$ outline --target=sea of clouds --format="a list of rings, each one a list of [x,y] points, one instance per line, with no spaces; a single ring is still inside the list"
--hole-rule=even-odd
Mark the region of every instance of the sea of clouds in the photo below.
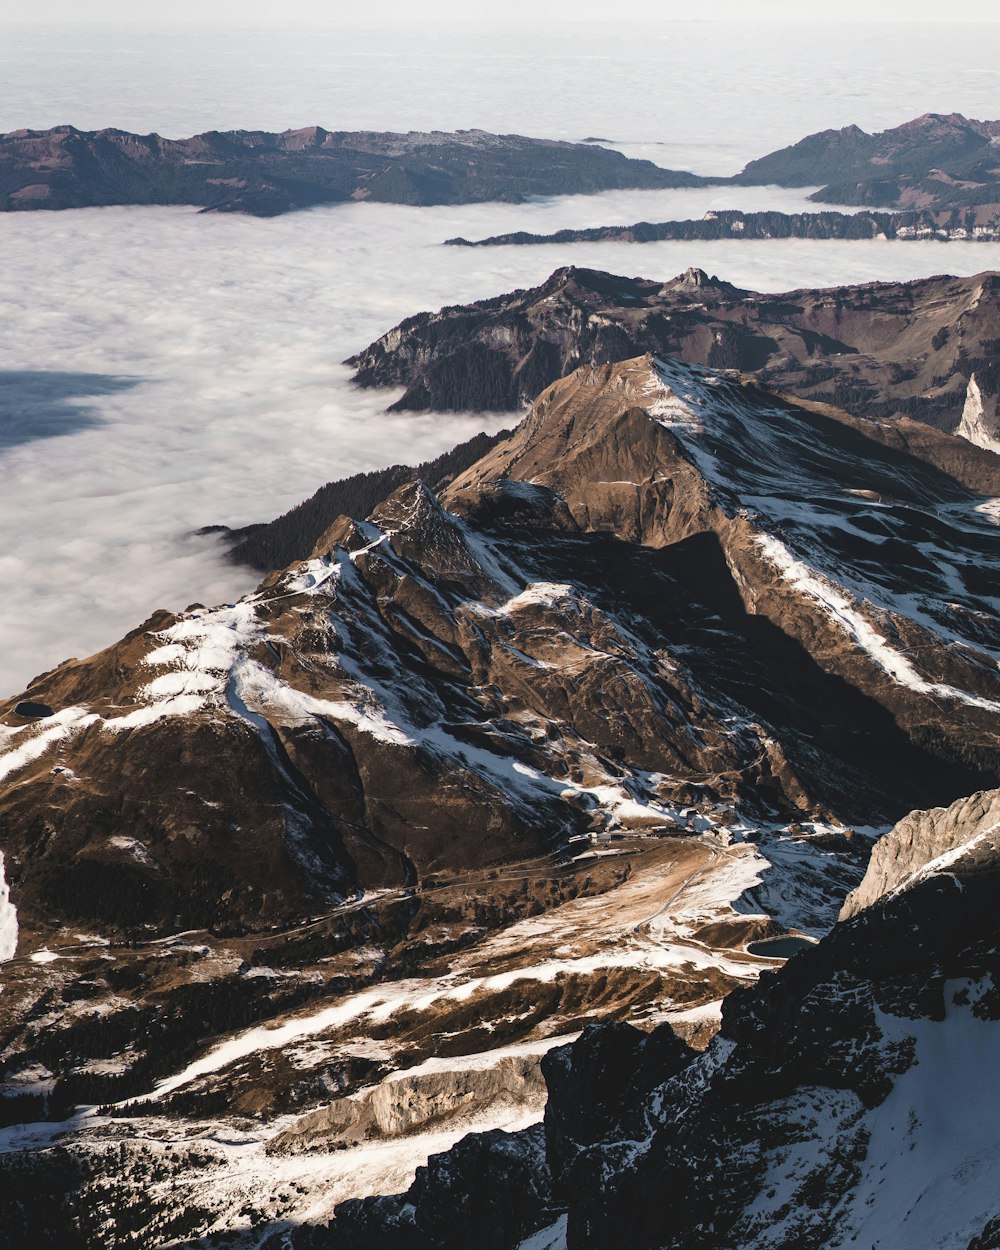
[[[618,192],[525,204],[426,208],[357,204],[320,209],[267,221],[176,209],[101,209],[0,216],[4,276],[0,288],[0,693],[15,692],[43,668],[111,643],[156,608],[228,600],[252,588],[254,575],[224,563],[217,541],[192,535],[200,525],[266,520],[300,501],[327,480],[386,463],[423,460],[480,429],[509,423],[509,415],[386,415],[392,396],[353,390],[343,360],[406,315],[537,283],[567,262],[665,279],[695,264],[742,285],[767,290],[1000,268],[1000,245],[763,242],[610,244],[471,250],[440,247],[445,237],[701,216],[709,208],[805,208],[805,191],[708,188],[673,192]],[[734,34],[693,25],[670,37],[567,31],[535,40],[421,32],[262,32],[16,31],[4,41],[0,74],[0,127],[111,124],[178,135],[210,127],[322,124],[400,129],[470,125],[578,138],[598,134],[667,164],[723,173],[807,130],[851,120],[887,125],[934,106],[993,116],[995,47],[935,31],[938,55],[919,31],[907,45],[911,78],[901,52],[867,29],[839,34],[808,74],[800,63],[802,30],[778,40],[747,28],[741,46],[754,55],[753,83],[725,68],[741,47]]]

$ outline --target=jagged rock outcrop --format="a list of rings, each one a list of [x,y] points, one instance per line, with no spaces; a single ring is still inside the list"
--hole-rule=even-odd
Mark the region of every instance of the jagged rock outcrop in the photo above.
[[[883,424],[891,420],[905,440],[924,437],[910,429],[907,417],[953,432],[973,416],[982,438],[1000,439],[1000,377],[996,359],[1000,334],[1000,276],[988,272],[969,278],[938,277],[909,283],[878,283],[773,294],[745,291],[695,269],[667,282],[625,278],[570,266],[555,271],[542,286],[409,318],[350,360],[359,386],[406,386],[393,410],[513,409],[533,401],[543,388],[583,363],[603,364],[649,352],[711,367],[754,372],[765,383],[811,401],[833,405]],[[960,465],[947,468],[983,494],[1000,495],[998,463],[968,447]]]
[[[68,125],[44,131],[18,130],[0,136],[0,212],[126,204],[191,204],[216,212],[238,212],[267,217],[318,204],[363,200],[420,205],[520,199],[526,195],[577,194],[622,187],[643,188],[694,186],[705,180],[591,145],[492,134],[482,131],[385,133],[328,131],[316,126],[276,134],[262,131],[212,131],[179,141],[111,129],[87,132]]]
[[[841,915],[844,920],[872,906],[885,895],[907,887],[920,877],[949,870],[956,864],[962,872],[972,871],[973,865],[994,862],[1000,855],[1000,792],[988,790],[957,801],[948,807],[913,811],[875,844],[864,880],[846,899]]]
[[[329,1147],[333,1143],[346,1144],[402,1136],[438,1122],[488,1110],[498,1104],[531,1107],[541,1104],[544,1086],[539,1053],[530,1049],[483,1057],[481,1062],[433,1060],[421,1070],[396,1072],[376,1086],[366,1088],[299,1118],[268,1145],[273,1154],[295,1153]]]
[[[209,532],[223,532],[232,545],[229,554],[233,562],[246,564],[265,572],[287,566],[309,554],[333,523],[343,515],[365,517],[385,498],[405,483],[422,481],[433,493],[444,488],[458,473],[469,467],[497,443],[510,435],[510,430],[502,430],[493,435],[479,434],[430,461],[413,466],[395,465],[328,483],[303,502],[271,522],[255,524],[236,531],[223,526],[209,528]]]
[[[572,1176],[581,1158],[598,1144],[616,1138],[641,1139],[648,1129],[642,1107],[653,1091],[692,1062],[695,1053],[679,1039],[672,1029],[664,1025],[648,1033],[623,1023],[593,1026],[572,1044],[549,1052],[542,1064],[548,1095],[545,1110],[546,1164],[552,1177],[552,1206],[565,1206],[573,1199]]]
[[[997,430],[995,421],[988,417],[981,388],[974,372],[970,375],[961,420],[956,432],[971,443],[995,453],[1000,453],[1000,434]]]
[[[288,1237],[295,1250],[336,1246],[338,1250],[364,1250],[377,1244],[389,1250],[465,1250],[472,1244],[488,1250],[511,1250],[552,1212],[543,1133],[540,1125],[517,1134],[498,1132],[468,1135],[450,1153],[434,1156],[419,1171],[411,1191],[401,1198],[385,1197],[353,1201],[340,1206],[332,1236],[320,1228]]]

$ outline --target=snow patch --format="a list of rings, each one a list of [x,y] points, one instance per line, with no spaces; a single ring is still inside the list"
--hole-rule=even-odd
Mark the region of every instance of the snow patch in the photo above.
[[[685,375],[677,376],[664,361],[658,359],[654,362],[655,368],[642,392],[643,406],[648,414],[665,427],[697,435],[704,431],[704,422],[691,404],[692,395],[681,396],[671,385],[672,381],[676,387],[678,381],[690,386],[692,378]]]
[[[568,1231],[568,1216],[564,1213],[554,1223],[532,1235],[521,1243],[516,1250],[566,1250]]]
[[[509,615],[525,607],[536,606],[552,609],[573,601],[577,598],[577,592],[571,584],[563,584],[544,582],[536,582],[530,584],[522,591],[510,599],[496,611],[496,615]]]
[[[975,506],[974,511],[984,516],[995,525],[1000,525],[1000,498],[990,498],[984,502]]]
[[[101,719],[84,707],[73,706],[62,710],[44,721],[45,728],[31,732],[35,726],[27,726],[16,729],[7,728],[0,741],[4,745],[14,739],[22,743],[0,755],[0,781],[40,757],[52,746],[71,737],[75,733]],[[22,742],[21,735],[27,735]]]
[[[303,563],[283,581],[290,594],[315,594],[322,590],[327,593],[331,593],[340,578],[340,565],[326,557],[317,557]]]
[[[102,728],[115,732],[146,727],[170,716],[188,716],[200,710],[205,706],[205,699],[195,693],[166,699],[159,702],[141,707],[123,716],[105,719]]]
[[[355,703],[347,699],[337,700],[321,699],[296,690],[279,681],[272,672],[256,662],[245,659],[236,668],[234,675],[234,691],[247,709],[275,715],[289,723],[298,724],[323,716],[349,724],[385,743],[403,746],[415,746],[414,739],[391,720],[367,688],[358,687]]]
[[[10,898],[10,893],[5,874],[3,853],[0,851],[0,963],[12,959],[16,952],[18,937],[18,925],[16,909]]]
[[[827,1221],[828,1244],[940,1250],[964,1250],[996,1215],[996,1197],[1000,1183],[1000,1093],[989,1077],[1000,1063],[1000,1021],[979,1018],[976,1013],[977,991],[990,984],[989,980],[950,982],[945,987],[946,1014],[944,1020],[898,1018],[879,1012],[877,1019],[886,1046],[913,1044],[915,1061],[896,1080],[886,1100],[866,1113],[856,1096],[821,1088],[800,1090],[785,1106],[785,1120],[797,1124],[798,1139],[770,1153],[758,1200],[749,1213],[754,1246],[787,1245],[790,1229],[803,1213],[796,1199],[802,1185],[827,1170],[832,1146],[839,1140],[867,1140],[855,1181],[844,1195],[830,1193],[816,1214]]]
[[[108,844],[113,848],[124,851],[138,862],[146,866],[157,867],[155,860],[144,843],[135,838],[119,835],[115,835],[108,838]]]
[[[770,535],[757,535],[755,540],[762,554],[781,574],[784,580],[820,605],[830,619],[896,683],[922,694],[945,698],[993,712],[1000,712],[1000,702],[982,697],[941,682],[931,682],[922,677],[908,659],[889,644],[850,600],[828,580],[794,555],[784,543]]]

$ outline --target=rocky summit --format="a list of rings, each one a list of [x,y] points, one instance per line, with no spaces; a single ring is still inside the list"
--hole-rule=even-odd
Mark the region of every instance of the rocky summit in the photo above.
[[[0,945],[5,961],[0,1213],[21,1243],[96,1248],[263,1243],[459,1247],[488,1224],[495,1246],[676,1245],[786,1244],[831,1221],[836,1184],[806,1200],[831,1168],[855,1184],[854,1232],[897,1123],[878,1112],[934,1037],[893,1022],[917,1011],[962,1030],[992,1016],[982,927],[990,861],[975,850],[968,906],[956,904],[947,844],[988,823],[991,800],[919,838],[922,848],[868,858],[874,838],[917,807],[945,809],[1000,778],[997,512],[991,454],[924,424],[882,426],[766,389],[758,380],[651,354],[577,370],[544,391],[518,429],[434,493],[420,480],[403,483],[363,518],[339,517],[316,545],[237,604],[155,615],[109,650],[47,672],[0,708]],[[752,991],[761,973],[827,934],[851,890],[864,909]],[[927,895],[941,914],[912,942],[912,898]],[[430,1154],[408,1197],[336,1206],[404,1189]],[[689,296],[712,285],[694,272],[678,284]],[[820,1113],[832,1155],[817,1152]]]

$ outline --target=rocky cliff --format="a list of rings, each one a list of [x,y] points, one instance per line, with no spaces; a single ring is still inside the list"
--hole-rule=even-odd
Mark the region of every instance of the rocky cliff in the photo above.
[[[847,898],[840,917],[847,919],[873,905],[885,895],[907,888],[920,879],[955,868],[961,875],[974,871],[977,864],[991,864],[1000,855],[1000,796],[995,790],[975,794],[946,808],[913,811],[875,845],[864,881]]]

